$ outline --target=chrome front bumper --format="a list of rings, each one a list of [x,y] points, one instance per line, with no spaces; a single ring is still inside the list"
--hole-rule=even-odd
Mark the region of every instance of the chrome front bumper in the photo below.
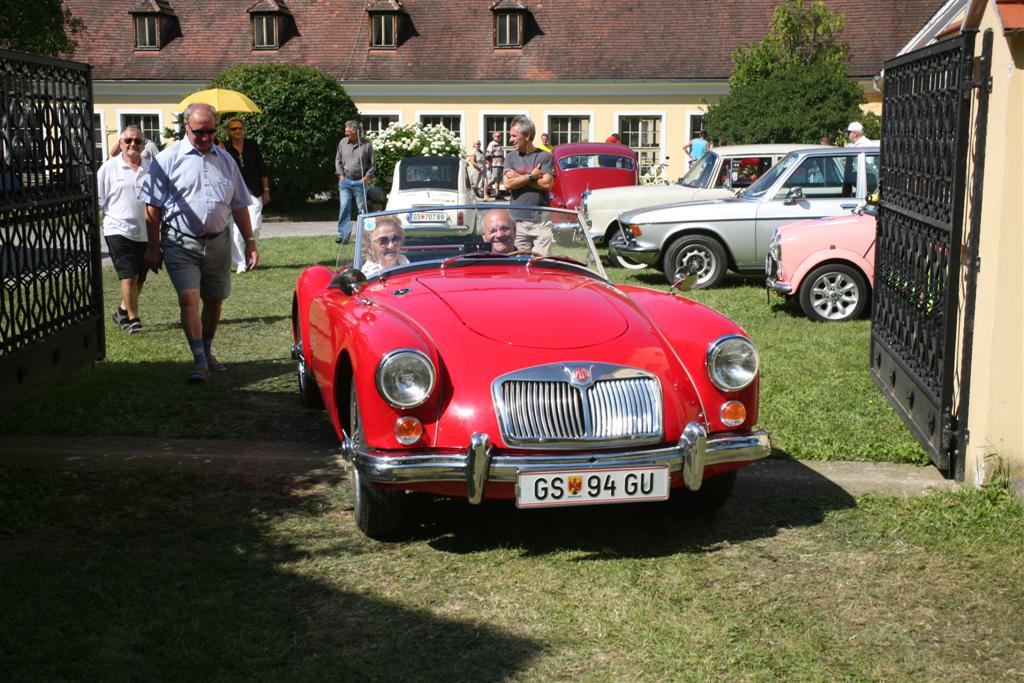
[[[627,241],[620,236],[617,236],[609,242],[609,250],[614,251],[635,261],[649,265],[653,265],[657,262],[661,249],[656,246],[650,247],[641,245],[634,240]]]
[[[770,290],[782,295],[789,295],[792,291],[792,286],[789,284],[776,281],[771,278],[767,278],[765,282],[765,287]]]
[[[676,446],[648,450],[577,453],[494,454],[488,434],[478,432],[472,436],[467,449],[460,452],[410,451],[394,456],[393,452],[359,451],[351,440],[346,440],[343,449],[343,457],[358,469],[364,479],[374,483],[405,484],[443,482],[466,482],[468,501],[475,504],[481,502],[487,483],[516,483],[518,473],[557,470],[585,471],[595,469],[655,466],[668,466],[670,473],[682,472],[685,484],[692,491],[700,488],[706,466],[724,463],[752,461],[768,457],[772,450],[767,430],[741,435],[708,437],[704,428],[696,422],[690,422]]]

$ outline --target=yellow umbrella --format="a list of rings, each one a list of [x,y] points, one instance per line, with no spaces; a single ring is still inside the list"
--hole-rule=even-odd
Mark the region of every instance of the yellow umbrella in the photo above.
[[[260,113],[261,109],[248,97],[242,93],[228,89],[215,88],[199,91],[188,96],[176,105],[182,111],[187,105],[195,102],[208,104],[214,107],[218,113],[235,112]]]

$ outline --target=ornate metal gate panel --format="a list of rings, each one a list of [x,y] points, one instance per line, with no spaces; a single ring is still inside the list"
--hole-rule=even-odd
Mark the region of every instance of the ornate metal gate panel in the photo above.
[[[959,291],[961,280],[961,249],[966,193],[973,83],[974,33],[968,33],[886,62],[881,145],[881,199],[879,207],[872,317],[871,376],[928,452],[936,467],[951,475],[951,455],[955,447],[954,386],[956,380]]]
[[[88,65],[0,50],[0,276],[4,282],[0,298],[0,411],[104,355],[100,253],[93,152],[91,69]]]

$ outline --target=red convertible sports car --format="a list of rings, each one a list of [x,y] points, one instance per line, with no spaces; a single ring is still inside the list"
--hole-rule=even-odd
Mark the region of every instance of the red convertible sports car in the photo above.
[[[410,491],[468,498],[468,502],[508,498],[521,508],[675,500],[692,509],[711,510],[723,504],[731,493],[737,469],[771,453],[768,433],[757,427],[759,357],[743,329],[716,311],[675,294],[609,283],[578,213],[566,210],[477,204],[368,214],[360,218],[352,267],[336,271],[323,266],[309,267],[297,280],[292,313],[300,398],[306,405],[326,407],[351,466],[357,526],[374,538],[399,531]],[[683,269],[680,289],[696,278]]]
[[[582,195],[585,191],[613,187],[638,185],[637,153],[624,144],[588,143],[570,143],[556,146],[552,152],[556,172],[554,184],[549,192],[551,206],[575,209],[579,208]]]

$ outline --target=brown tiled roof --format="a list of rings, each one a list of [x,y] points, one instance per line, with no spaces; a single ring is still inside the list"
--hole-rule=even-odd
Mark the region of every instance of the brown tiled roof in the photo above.
[[[279,2],[275,0],[256,0],[258,1],[251,5],[245,10],[249,13],[277,13],[292,14],[283,1]]]
[[[293,0],[288,3],[298,34],[276,51],[251,50],[250,0],[172,0],[182,33],[158,51],[133,51],[134,31],[128,15],[139,3],[134,0],[65,0],[65,5],[86,25],[75,58],[92,64],[94,79],[171,80],[208,80],[236,63],[286,61],[313,66],[336,78],[357,81],[612,80],[684,79],[726,79],[732,70],[731,55],[737,45],[761,40],[769,27],[773,0],[528,0],[525,5],[537,27],[522,49],[493,49],[493,0],[402,0],[407,36],[396,50],[368,50],[368,17],[365,0]],[[828,6],[845,14],[847,27],[843,37],[851,45],[850,76],[868,77],[878,72],[941,6],[943,0],[828,0]]]

